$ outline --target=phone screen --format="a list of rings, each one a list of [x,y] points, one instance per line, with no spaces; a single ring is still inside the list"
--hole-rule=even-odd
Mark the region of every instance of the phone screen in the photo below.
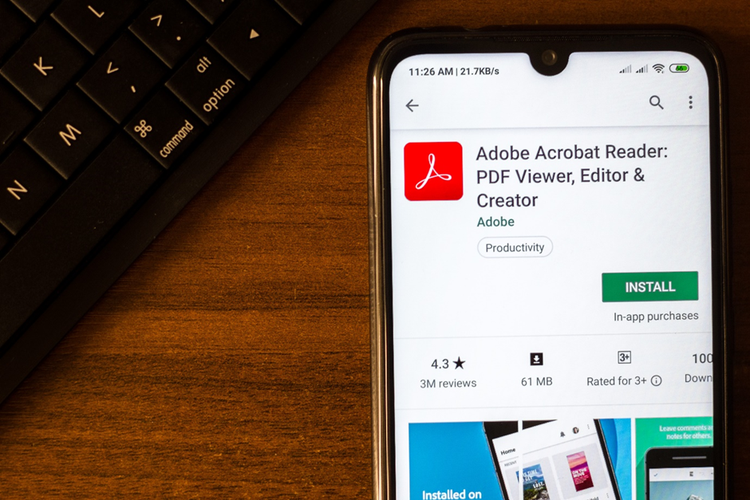
[[[499,476],[504,492],[510,500],[534,498],[578,498],[615,500],[619,498],[607,464],[608,460],[597,425],[590,419],[559,420],[546,423],[503,436],[492,438],[491,442],[498,466]]]
[[[646,460],[648,483],[648,500],[668,500],[675,499],[698,500],[714,500],[714,477],[713,458],[710,448],[655,448],[648,451]]]
[[[676,498],[690,500],[710,500],[714,498],[713,491],[713,467],[699,467],[695,468],[668,468],[652,470],[650,477],[650,500],[667,500]]]
[[[396,498],[423,499],[646,499],[645,452],[655,446],[712,446],[714,442],[714,345],[716,330],[717,181],[713,169],[711,72],[698,57],[680,50],[572,50],[561,73],[549,76],[538,72],[524,51],[419,53],[403,57],[393,68],[387,83],[384,161],[388,299],[388,355],[392,458]],[[482,431],[491,423],[504,423],[517,432],[493,438]],[[547,423],[523,430],[523,422],[532,420]]]

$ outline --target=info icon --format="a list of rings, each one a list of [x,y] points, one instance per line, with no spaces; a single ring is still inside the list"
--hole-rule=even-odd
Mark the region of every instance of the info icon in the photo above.
[[[425,143],[408,143],[404,149],[404,165],[405,197],[411,201],[425,201],[458,200],[463,197],[463,188],[462,145],[457,142],[429,142]]]
[[[537,353],[530,353],[530,365],[533,366],[542,366],[543,364],[543,353],[539,352]]]

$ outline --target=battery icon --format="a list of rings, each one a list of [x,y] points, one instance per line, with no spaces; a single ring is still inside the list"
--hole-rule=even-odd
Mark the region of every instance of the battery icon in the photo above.
[[[671,64],[669,68],[671,73],[687,73],[689,70],[689,66],[686,64]]]

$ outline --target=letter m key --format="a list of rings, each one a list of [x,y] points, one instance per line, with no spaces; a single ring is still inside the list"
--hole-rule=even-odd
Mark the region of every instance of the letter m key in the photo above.
[[[73,141],[77,140],[76,134],[81,135],[83,133],[70,124],[66,124],[66,131],[60,131],[59,133],[60,137],[64,140],[67,146],[71,146]]]

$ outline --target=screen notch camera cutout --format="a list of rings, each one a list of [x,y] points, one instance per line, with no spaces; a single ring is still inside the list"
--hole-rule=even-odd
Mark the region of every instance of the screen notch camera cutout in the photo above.
[[[567,66],[570,52],[560,48],[545,46],[529,52],[530,61],[534,69],[539,73],[546,76],[554,76],[561,73]]]

